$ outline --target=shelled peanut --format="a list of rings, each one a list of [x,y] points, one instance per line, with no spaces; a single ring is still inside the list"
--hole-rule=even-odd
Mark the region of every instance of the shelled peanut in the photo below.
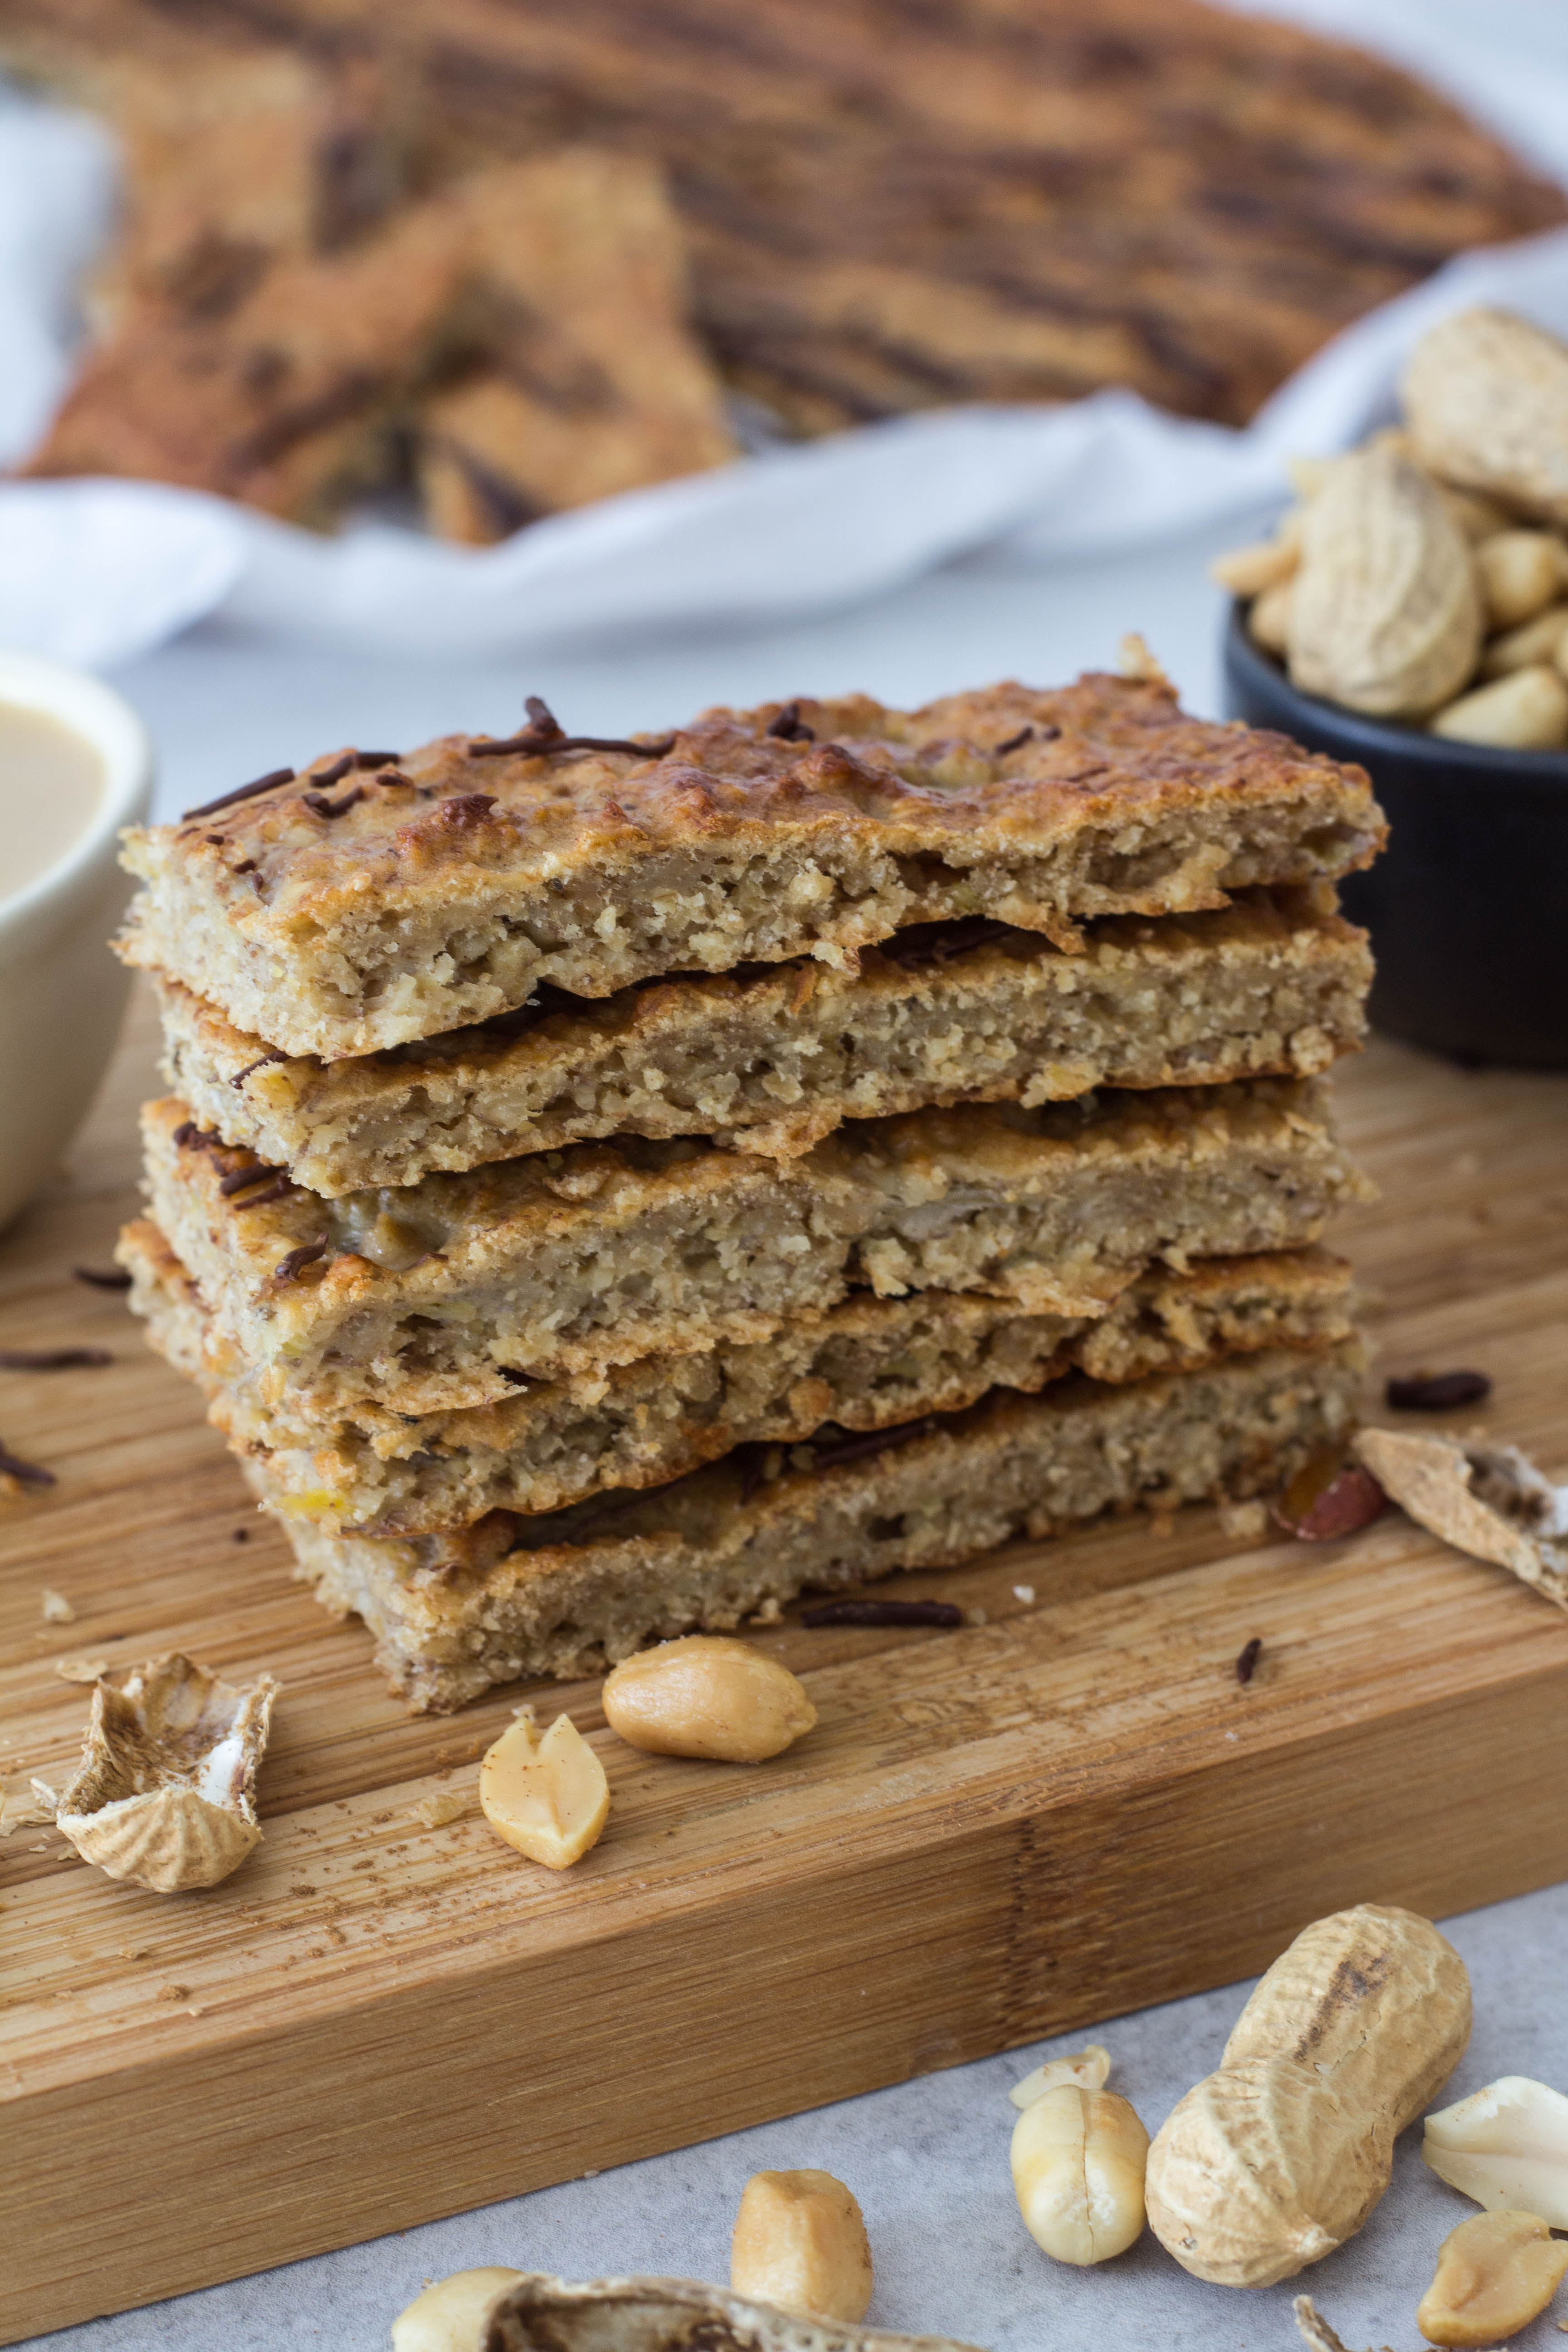
[[[1444,320],[1415,347],[1401,384],[1405,425],[1383,430],[1343,457],[1298,461],[1291,470],[1299,496],[1272,540],[1233,551],[1214,563],[1213,575],[1246,605],[1252,640],[1282,661],[1299,688],[1369,716],[1421,726],[1448,740],[1514,749],[1554,750],[1568,746],[1568,344],[1509,312],[1477,310]]]

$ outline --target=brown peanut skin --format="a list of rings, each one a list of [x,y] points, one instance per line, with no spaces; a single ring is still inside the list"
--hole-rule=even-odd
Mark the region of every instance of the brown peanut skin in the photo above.
[[[1211,2283],[1260,2287],[1291,2276],[1359,2231],[1388,2184],[1394,2138],[1426,2106],[1464,2051],[1470,2029],[1470,1994],[1464,1964],[1430,1923],[1407,1911],[1362,1905],[1309,1926],[1266,1974],[1246,2005],[1215,2073],[1186,2095],[1163,2126],[1151,2148],[1146,2187],[1149,2224],[1183,2267]]]

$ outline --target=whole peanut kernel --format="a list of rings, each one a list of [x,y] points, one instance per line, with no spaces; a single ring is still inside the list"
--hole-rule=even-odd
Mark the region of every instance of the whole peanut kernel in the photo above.
[[[850,2189],[834,2176],[820,2169],[763,2170],[749,2179],[742,2193],[732,2235],[731,2284],[736,2293],[790,2312],[843,2322],[859,2321],[868,2306],[873,2286],[872,2259],[861,2210]]]
[[[426,2287],[392,2324],[392,2352],[476,2352],[481,2341],[484,2319],[500,2294],[525,2276],[521,2271],[502,2266],[485,2266],[458,2272]]]
[[[1568,688],[1554,668],[1540,664],[1520,667],[1462,696],[1436,713],[1430,721],[1431,732],[1447,739],[1504,748],[1547,749],[1560,747],[1568,738]]]
[[[626,1660],[608,1675],[603,1688],[604,1712],[612,1729],[628,1744],[649,1752],[738,1763],[756,1763],[781,1753],[816,1725],[816,1712],[799,1680],[777,1661],[743,1641],[694,1634],[670,1641]]]
[[[597,1843],[609,1811],[609,1789],[602,1763],[564,1713],[542,1735],[530,1715],[521,1716],[493,1743],[481,1762],[479,1782],[480,1805],[490,1825],[501,1838],[531,1859],[554,1869],[566,1868]]]
[[[1526,529],[1508,529],[1487,537],[1475,545],[1474,555],[1490,630],[1510,629],[1543,611],[1568,585],[1568,549],[1553,533]]]
[[[1479,2347],[1504,2341],[1546,2309],[1568,2268],[1568,2244],[1552,2240],[1547,2223],[1535,2215],[1513,2210],[1493,2210],[1473,2215],[1450,2232],[1440,2246],[1435,2279],[1417,2309],[1416,2325],[1431,2344],[1447,2347]]]
[[[1061,2083],[1035,2100],[1022,2112],[1013,2132],[1011,2157],[1013,2180],[1021,2213],[1032,2237],[1052,2258],[1082,2267],[1100,2263],[1125,2251],[1142,2233],[1145,2220],[1144,2179],[1150,2137],[1129,2102],[1114,2094]]]

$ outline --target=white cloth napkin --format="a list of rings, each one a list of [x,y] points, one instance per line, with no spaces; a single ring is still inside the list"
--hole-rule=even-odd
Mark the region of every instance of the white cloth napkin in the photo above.
[[[494,550],[463,551],[384,522],[361,521],[325,540],[201,494],[131,481],[14,482],[0,486],[0,641],[95,667],[123,663],[211,614],[252,629],[374,651],[437,656],[568,645],[588,647],[692,628],[773,625],[861,602],[961,555],[1025,564],[1135,545],[1262,510],[1284,494],[1283,457],[1341,448],[1392,412],[1401,356],[1434,318],[1480,300],[1510,306],[1568,335],[1568,231],[1462,257],[1428,282],[1355,323],[1308,363],[1242,432],[1175,418],[1120,390],[1057,407],[972,407],[930,413],[745,458],[725,468],[543,520]],[[0,463],[14,462],[34,443],[68,377],[72,288],[107,230],[113,205],[113,158],[103,133],[81,117],[11,95],[0,107]],[[1456,94],[1540,164],[1568,182],[1568,9],[1554,0],[1275,0],[1275,11],[1381,47]]]

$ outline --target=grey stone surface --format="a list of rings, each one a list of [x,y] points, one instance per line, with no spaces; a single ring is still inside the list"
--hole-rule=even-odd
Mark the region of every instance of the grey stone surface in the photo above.
[[[1393,2185],[1361,2236],[1296,2281],[1266,2291],[1221,2290],[1189,2278],[1149,2233],[1124,2256],[1091,2271],[1055,2264],[1026,2235],[1011,2192],[1007,2148],[1015,2115],[1005,2093],[1042,2055],[1102,2039],[1113,2056],[1112,2080],[1153,2131],[1185,2089],[1212,2068],[1248,1988],[1241,1984],[1121,2019],[1094,2029],[183,2298],[34,2340],[64,2352],[380,2352],[393,2319],[428,2280],[470,2265],[499,2263],[580,2279],[628,2271],[727,2280],[730,2229],[744,2179],[763,2167],[820,2166],[849,2182],[865,2211],[878,2274],[870,2321],[888,2327],[948,2335],[994,2352],[1296,2352],[1290,2296],[1309,2290],[1349,2345],[1416,2352],[1415,2310],[1443,2235],[1475,2208],[1421,2165],[1417,2126],[1400,2143]],[[1568,1934],[1568,1885],[1445,1923],[1471,1972],[1477,2010],[1474,2036],[1443,2102],[1509,2072],[1568,2088],[1568,2023],[1563,1999]],[[1563,2342],[1555,2319],[1568,2315],[1568,2288],[1555,2307],[1512,2340],[1513,2352],[1542,2352]]]

